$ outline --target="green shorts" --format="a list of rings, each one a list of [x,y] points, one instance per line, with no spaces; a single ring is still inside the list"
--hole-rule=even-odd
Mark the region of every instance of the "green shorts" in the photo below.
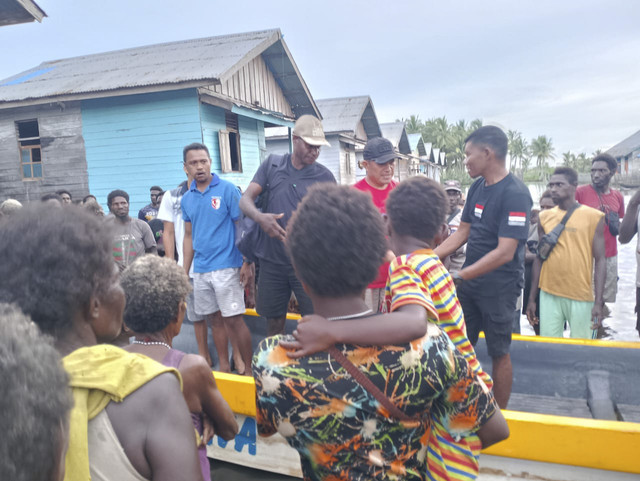
[[[570,337],[574,338],[593,339],[595,331],[591,329],[592,320],[591,316],[594,303],[591,301],[580,301],[550,294],[540,289],[540,335],[546,337],[563,337],[563,334],[565,321],[569,323],[570,329]]]

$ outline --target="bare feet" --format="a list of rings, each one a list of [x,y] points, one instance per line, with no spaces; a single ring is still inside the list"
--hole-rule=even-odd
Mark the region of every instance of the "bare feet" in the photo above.
[[[232,354],[233,359],[231,369],[233,371],[235,370],[238,375],[245,375],[246,371],[246,366],[241,356],[238,352],[234,350]]]

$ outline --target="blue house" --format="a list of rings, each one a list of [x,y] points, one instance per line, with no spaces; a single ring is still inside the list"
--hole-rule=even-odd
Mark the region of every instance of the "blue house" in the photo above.
[[[245,189],[266,154],[265,127],[292,127],[296,118],[306,113],[322,117],[278,29],[161,44],[48,62],[0,82],[0,198],[14,198],[23,202],[38,200],[42,194],[65,188],[76,198],[92,193],[105,205],[108,192],[117,188],[127,191],[131,199],[131,214],[149,202],[149,187],[155,184],[169,190],[185,179],[182,165],[182,147],[193,142],[203,142],[210,149],[213,171]]]

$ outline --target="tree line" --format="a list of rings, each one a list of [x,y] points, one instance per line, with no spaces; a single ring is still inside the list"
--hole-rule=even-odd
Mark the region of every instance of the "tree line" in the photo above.
[[[470,122],[461,119],[456,123],[449,123],[445,116],[434,118],[424,121],[417,115],[412,115],[408,118],[398,120],[405,123],[406,133],[420,133],[425,143],[431,143],[433,148],[437,148],[446,153],[446,163],[445,178],[466,179],[464,164],[464,140],[474,131],[483,125],[482,119],[476,119]],[[555,150],[552,139],[544,135],[528,140],[523,137],[522,133],[516,130],[507,130],[510,170],[526,180],[532,181],[543,180],[549,175],[549,160],[556,159]],[[591,156],[597,155],[599,150],[589,157],[584,153],[576,154],[569,151],[562,154],[562,164],[572,168],[579,172],[589,172]]]

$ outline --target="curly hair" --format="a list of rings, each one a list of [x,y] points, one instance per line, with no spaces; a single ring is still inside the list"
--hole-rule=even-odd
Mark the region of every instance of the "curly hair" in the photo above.
[[[445,221],[449,206],[447,196],[440,184],[428,178],[421,176],[416,176],[402,182],[394,189],[390,193],[386,203],[386,210],[393,229],[397,234],[411,236],[427,242],[432,241],[441,226]]]
[[[601,153],[597,155],[592,159],[592,164],[599,161],[606,162],[609,169],[613,174],[617,171],[618,165],[617,160],[611,155],[606,153]]]
[[[117,190],[111,191],[108,195],[107,200],[107,204],[109,208],[110,208],[114,198],[119,196],[125,198],[128,204],[129,202],[129,197],[128,193],[120,189],[115,189]]]
[[[36,326],[16,306],[0,303],[0,377],[3,389],[0,398],[0,467],[0,479],[16,481],[46,481],[50,479],[60,455],[63,439],[61,429],[68,430],[68,418],[73,402],[68,385],[69,379],[62,365],[60,357],[48,337],[41,335]]]
[[[191,289],[189,280],[183,269],[173,260],[153,255],[147,255],[138,259],[124,270],[121,276],[121,284],[125,292],[126,300],[124,315],[124,323],[135,332],[145,332],[150,333],[162,331],[172,320],[176,319],[180,303],[184,301]]]
[[[0,263],[0,302],[14,303],[38,325],[42,332],[58,337],[71,329],[74,315],[87,309],[92,295],[103,295],[112,281],[114,270],[114,261],[111,253],[112,245],[112,235],[100,221],[80,207],[73,206],[63,209],[40,204],[32,207],[26,207],[4,221],[0,234],[0,250],[3,254],[3,259]]]
[[[387,248],[382,218],[368,195],[350,187],[330,184],[318,184],[309,189],[307,194],[294,213],[287,226],[286,244],[298,276],[317,295],[329,297],[343,297],[347,295],[360,294],[375,278]]]

